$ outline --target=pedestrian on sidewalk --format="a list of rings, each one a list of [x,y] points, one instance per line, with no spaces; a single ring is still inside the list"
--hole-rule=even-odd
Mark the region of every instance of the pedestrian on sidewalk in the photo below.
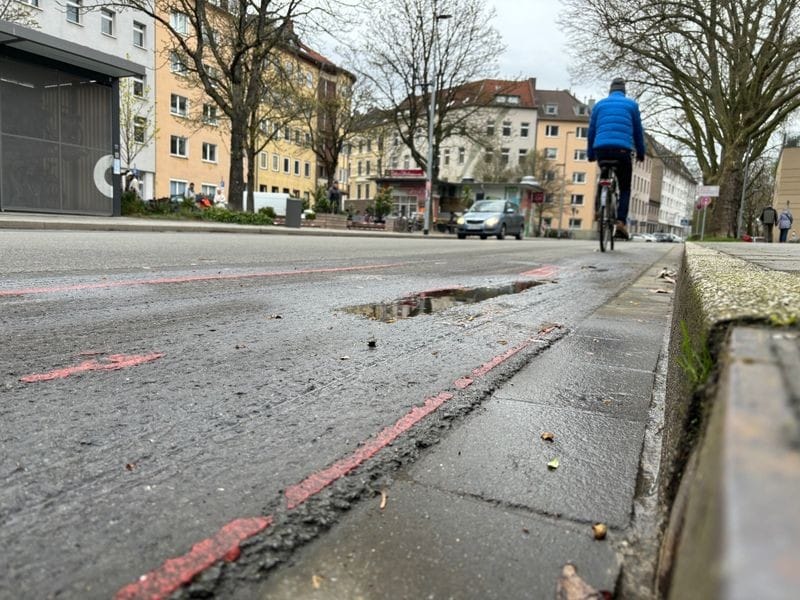
[[[793,222],[793,217],[790,211],[787,202],[787,207],[783,210],[778,218],[779,238],[779,242],[783,243],[787,241],[788,233]]]
[[[777,211],[770,205],[763,208],[759,219],[761,222],[764,230],[765,240],[768,243],[772,243],[773,239],[773,228],[778,219]]]

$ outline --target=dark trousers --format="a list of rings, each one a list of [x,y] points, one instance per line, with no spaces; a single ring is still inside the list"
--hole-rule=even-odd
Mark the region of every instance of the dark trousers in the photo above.
[[[783,243],[787,241],[789,229],[788,228],[784,229],[782,229],[784,228],[780,229],[779,240],[780,243]]]
[[[763,226],[765,237],[765,242],[770,243],[774,242],[773,241],[773,225],[771,224],[764,224]]]
[[[617,219],[627,224],[627,219],[631,192],[632,174],[632,157],[630,149],[614,148],[599,148],[595,150],[595,157],[598,162],[608,160],[617,160],[616,172],[619,189],[619,196],[617,210]]]

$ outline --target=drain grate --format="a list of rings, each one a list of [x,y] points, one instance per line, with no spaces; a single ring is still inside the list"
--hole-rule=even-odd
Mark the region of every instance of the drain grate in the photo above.
[[[519,293],[546,282],[531,280],[526,281],[519,281],[497,286],[485,286],[470,288],[459,287],[426,291],[405,296],[397,300],[384,303],[375,303],[351,306],[344,309],[346,312],[385,322],[391,322],[420,315],[438,312],[459,304],[469,304],[481,302],[494,297]]]

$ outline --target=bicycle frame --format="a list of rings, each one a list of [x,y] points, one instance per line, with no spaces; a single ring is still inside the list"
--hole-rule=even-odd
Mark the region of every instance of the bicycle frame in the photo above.
[[[601,174],[598,184],[598,197],[596,201],[599,239],[601,252],[605,252],[607,247],[610,251],[614,249],[614,240],[616,233],[616,205],[617,185],[615,168],[613,163],[601,165]]]

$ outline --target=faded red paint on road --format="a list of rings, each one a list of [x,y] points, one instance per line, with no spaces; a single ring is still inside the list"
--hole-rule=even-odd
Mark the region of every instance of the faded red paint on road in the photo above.
[[[190,283],[208,281],[273,277],[342,272],[383,269],[403,266],[404,262],[394,264],[383,264],[356,266],[297,270],[235,274],[219,274],[147,279],[115,281],[108,281],[60,286],[25,288],[6,290],[0,290],[0,297],[9,296],[18,296],[97,289],[104,289],[133,286]]]
[[[241,542],[266,529],[272,522],[272,516],[237,519],[225,525],[212,537],[195,544],[188,554],[165,561],[161,567],[142,576],[137,581],[122,588],[114,596],[114,600],[154,600],[166,598],[181,586],[189,582],[197,575],[220,560],[233,561],[239,557]]]
[[[210,566],[219,560],[235,560],[238,556],[240,542],[267,528],[272,522],[272,515],[249,520],[243,519],[233,521],[224,527],[213,537],[196,544],[188,554],[165,561],[163,566],[141,577],[138,581],[123,588],[115,596],[115,600],[162,600]],[[362,464],[455,396],[450,391],[443,391],[435,396],[426,398],[422,406],[415,406],[391,426],[387,427],[351,454],[319,472],[313,474],[297,484],[287,487],[284,493],[288,510],[294,509],[324,489]],[[535,335],[515,347],[472,370],[472,377],[465,376],[454,381],[455,389],[464,389],[473,384],[475,379],[482,377],[498,366],[560,326],[554,325],[543,328]],[[248,521],[253,521],[252,528],[246,526]],[[238,532],[238,537],[233,536],[232,531]],[[228,544],[232,536],[235,543]]]
[[[554,265],[546,265],[539,268],[528,271],[521,273],[522,276],[546,278],[552,277],[558,273],[558,267]]]
[[[92,371],[107,371],[123,369],[154,361],[164,356],[164,353],[151,353],[144,355],[133,355],[115,354],[108,357],[107,362],[103,362],[93,359],[84,361],[76,365],[54,370],[49,372],[24,376],[18,380],[24,383],[32,383],[66,378],[72,375]]]
[[[326,487],[351,471],[373,456],[426,416],[438,408],[445,402],[453,397],[453,393],[441,392],[437,396],[427,398],[422,406],[415,407],[393,425],[385,428],[374,438],[368,441],[361,447],[349,456],[338,461],[329,467],[317,473],[313,474],[298,484],[288,487],[285,491],[288,509],[292,509],[301,504]]]

